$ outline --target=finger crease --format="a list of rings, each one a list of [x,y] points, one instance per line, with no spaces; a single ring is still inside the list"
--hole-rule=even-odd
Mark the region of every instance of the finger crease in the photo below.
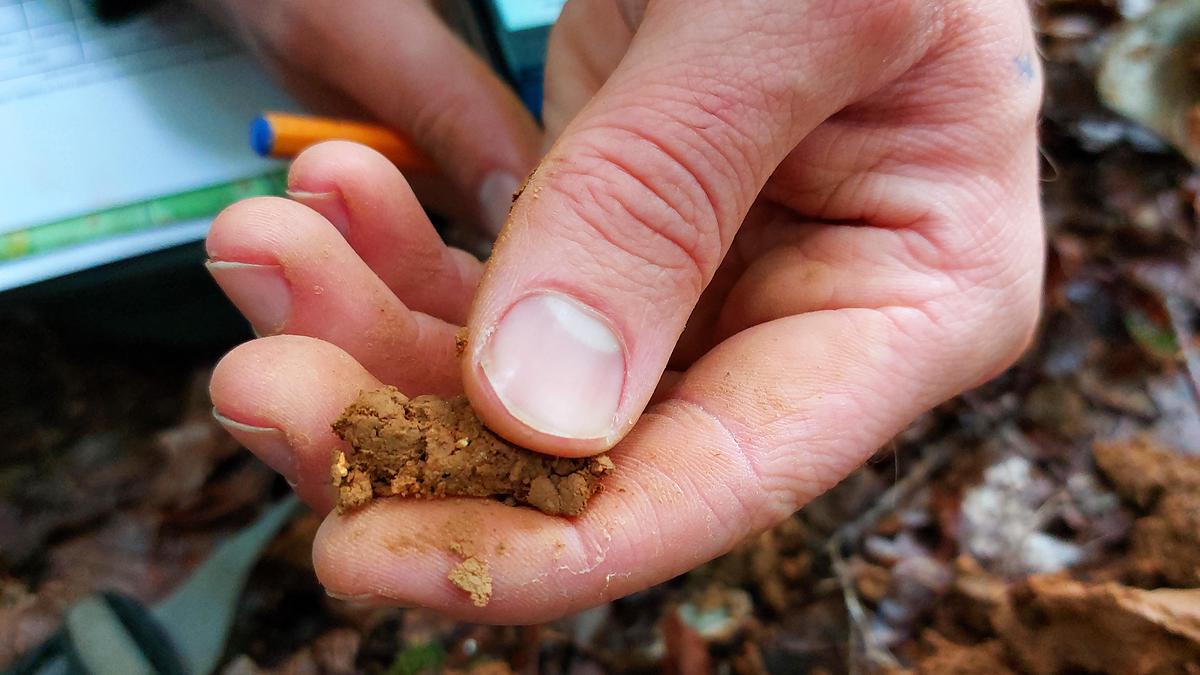
[[[701,402],[676,394],[659,405],[677,404],[681,407],[697,413],[708,420],[716,427],[727,442],[719,444],[724,453],[746,470],[743,480],[754,486],[767,485],[766,477],[757,462],[736,435],[722,419],[719,415],[710,410]],[[726,487],[739,505],[741,513],[752,522],[760,518],[761,506],[757,499],[751,501],[745,496],[757,493],[753,490],[744,490],[726,481]]]

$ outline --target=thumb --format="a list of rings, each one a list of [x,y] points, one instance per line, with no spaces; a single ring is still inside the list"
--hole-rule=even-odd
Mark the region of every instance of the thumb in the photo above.
[[[731,4],[724,0],[661,0],[648,5],[628,51],[602,88],[571,122],[526,185],[495,248],[471,314],[468,358],[464,359],[464,383],[484,422],[508,439],[534,449],[564,455],[590,454],[612,447],[629,430],[649,400],[695,304],[723,258],[746,213],[775,168],[807,133],[836,111],[906,70],[917,58],[935,15],[924,0],[870,0]]]

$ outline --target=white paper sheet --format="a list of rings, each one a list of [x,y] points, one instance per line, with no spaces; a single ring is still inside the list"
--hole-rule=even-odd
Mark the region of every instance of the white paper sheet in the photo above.
[[[248,122],[265,109],[297,110],[298,106],[275,86],[250,56],[242,52],[197,12],[182,2],[170,3],[115,27],[98,24],[79,0],[0,0],[0,234],[114,206],[260,174],[278,165],[254,155],[247,142]],[[122,250],[125,256],[159,248],[173,237],[125,235],[127,245],[85,250]],[[0,263],[0,289],[20,284],[17,261]],[[62,269],[88,267],[80,251]],[[51,269],[48,253],[39,276]],[[176,230],[203,236],[195,227]]]

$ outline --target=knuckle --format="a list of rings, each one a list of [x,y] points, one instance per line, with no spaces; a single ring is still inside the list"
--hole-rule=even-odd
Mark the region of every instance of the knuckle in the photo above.
[[[823,31],[832,27],[837,29],[837,33],[855,37],[855,46],[879,47],[881,37],[893,39],[904,36],[923,19],[930,16],[928,0],[835,0],[822,4],[818,22],[810,28],[814,31]]]
[[[829,73],[853,71],[862,82],[856,89],[857,96],[864,94],[903,71],[935,43],[939,35],[939,6],[944,3],[925,0],[829,0],[812,11],[812,19],[802,22],[796,30],[805,38],[801,41],[810,65],[805,70],[805,78],[816,83],[829,82]]]
[[[715,207],[695,173],[656,142],[629,132],[618,132],[623,137],[619,143],[594,143],[572,154],[553,173],[549,187],[561,197],[572,218],[594,238],[623,254],[644,262],[649,276],[666,269],[685,282],[698,294],[716,269],[725,250]]]
[[[637,268],[639,278],[653,284],[662,272],[669,272],[678,283],[698,294],[706,282],[705,263],[686,239],[687,233],[666,225],[662,221],[646,217],[636,195],[616,193],[595,180],[593,175],[571,180],[571,187],[563,189],[563,196],[574,225],[582,226],[586,243],[599,242],[609,251],[626,258],[632,258],[641,263]]]
[[[1030,15],[1019,3],[1005,2],[966,3],[946,13],[945,46],[938,58],[942,69],[955,71],[957,77],[947,78],[948,94],[958,100],[957,106],[972,110],[971,118],[982,139],[1007,138],[1013,133],[1035,133],[1044,90],[1044,85]]]
[[[571,216],[589,239],[597,240],[621,256],[635,258],[643,280],[655,283],[665,270],[673,279],[696,294],[700,293],[719,262],[720,244],[714,230],[698,225],[696,217],[663,201],[653,188],[632,177],[628,169],[607,162],[592,171],[567,175],[558,187]]]

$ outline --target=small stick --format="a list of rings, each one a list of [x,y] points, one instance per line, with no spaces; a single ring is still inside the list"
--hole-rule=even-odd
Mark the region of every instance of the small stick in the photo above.
[[[849,617],[852,623],[849,660],[850,672],[854,674],[865,672],[859,661],[859,654],[864,654],[872,665],[895,668],[900,666],[899,661],[884,647],[876,644],[870,634],[868,613],[859,598],[843,553],[846,544],[861,539],[865,532],[909,497],[921,486],[927,483],[930,476],[947,464],[952,456],[951,443],[941,442],[930,446],[906,476],[889,488],[873,506],[857,518],[838,529],[830,538],[826,546],[833,570],[839,581]]]

